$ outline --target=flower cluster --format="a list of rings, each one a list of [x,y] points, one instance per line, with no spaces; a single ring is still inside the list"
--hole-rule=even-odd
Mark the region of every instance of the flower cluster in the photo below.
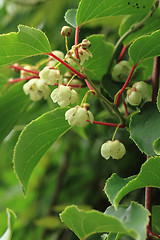
[[[92,53],[86,48],[89,48],[91,45],[90,41],[86,39],[84,39],[81,44],[80,46],[73,46],[69,52],[67,53],[65,57],[68,63],[74,66],[78,63],[77,62],[81,65],[83,65],[85,61],[89,59],[89,57],[92,57]],[[76,52],[77,50],[77,53],[79,58],[77,58]]]
[[[73,75],[73,73],[66,71],[63,76],[58,68],[59,64],[57,60],[49,57],[46,65],[41,71],[36,67],[27,65],[22,69],[20,74],[22,78],[29,78],[33,76],[33,78],[23,85],[23,89],[26,95],[29,95],[32,101],[38,101],[42,99],[42,98],[46,99],[50,96],[53,102],[58,104],[59,106],[64,107],[68,106],[77,102],[78,101],[78,97],[77,93],[70,85],[71,82],[77,86],[80,87],[82,83],[78,78],[74,78],[77,74]],[[87,122],[94,123],[94,117],[91,111],[89,111],[90,105],[86,101],[89,92],[93,92],[90,89],[85,95],[81,103],[81,104],[67,110],[65,114],[65,118],[71,126],[76,126],[81,127],[85,126]],[[65,59],[68,63],[72,65],[76,65],[82,72],[82,66],[86,60],[93,56],[89,50],[91,43],[88,39],[84,39],[81,43],[75,46],[72,46],[71,50],[68,51],[68,45],[66,45],[67,52]],[[111,157],[115,159],[119,159],[122,158],[126,151],[124,145],[117,140],[113,141],[108,141],[102,145],[101,150],[101,154],[105,159],[109,159]],[[127,76],[130,67],[126,61],[122,61],[121,63],[117,64],[114,68],[112,72],[113,78],[117,81],[122,80],[126,74]],[[66,44],[67,44],[67,39],[71,34],[72,30],[70,27],[64,26],[61,31],[61,35],[65,37]],[[64,58],[64,53],[57,50],[51,53],[61,60]],[[49,86],[54,86],[57,85],[59,86],[53,90],[51,94]],[[141,88],[138,84],[133,88],[137,88],[139,92],[141,92]]]

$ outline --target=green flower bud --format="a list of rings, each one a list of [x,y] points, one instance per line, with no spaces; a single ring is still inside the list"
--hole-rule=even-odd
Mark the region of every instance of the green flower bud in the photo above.
[[[70,37],[71,33],[72,33],[72,29],[68,26],[63,26],[61,30],[61,35],[63,36]]]
[[[91,43],[88,39],[84,39],[81,44],[81,47],[84,49],[88,49],[89,47],[90,49]]]
[[[133,106],[137,106],[141,103],[142,97],[140,93],[135,89],[137,88],[132,88],[128,90],[127,93],[127,100],[129,104]]]
[[[147,85],[148,84],[142,81],[138,82],[137,82],[131,87],[136,88],[137,91],[141,94],[142,98],[148,99],[146,98],[150,97],[149,94],[150,96],[149,91],[149,86]]]
[[[127,79],[130,73],[131,69],[131,68],[128,61],[120,61],[119,63],[114,66],[111,73],[112,75],[112,79],[117,82],[125,82]]]

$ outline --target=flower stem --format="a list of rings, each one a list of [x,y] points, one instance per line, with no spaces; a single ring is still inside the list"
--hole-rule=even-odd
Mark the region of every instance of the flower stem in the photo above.
[[[117,127],[121,128],[125,128],[125,125],[124,124],[120,124],[108,123],[96,121],[93,121],[94,125],[95,124],[106,126],[116,127],[117,129]],[[88,119],[87,122],[90,122]]]
[[[39,72],[25,69],[25,68],[15,65],[12,65],[8,67],[21,71],[22,70],[26,72],[32,73],[38,75],[39,75]]]
[[[45,54],[51,56],[60,62],[70,70],[82,79],[85,79],[86,77],[86,76],[80,73],[68,64],[58,57],[52,53],[47,53]]]
[[[28,81],[34,78],[38,78],[40,77],[36,75],[34,76],[22,78],[16,78],[12,80],[9,81],[8,84],[11,84],[22,81]]]
[[[128,118],[129,114],[128,111],[125,100],[123,99],[122,99],[125,110],[126,115]]]
[[[118,107],[120,99],[122,95],[129,83],[129,81],[130,81],[135,69],[139,63],[138,62],[135,66],[134,64],[129,75],[125,83],[122,88],[117,95],[116,101],[115,103]]]
[[[160,239],[160,236],[154,233],[149,229],[147,227],[147,232],[154,236],[155,236]]]
[[[79,45],[78,44],[79,32],[80,27],[77,27],[75,33],[75,46]],[[77,59],[79,59],[78,48],[77,49],[76,47],[75,52]]]
[[[125,44],[121,52],[117,61],[118,64],[121,60],[128,46],[126,45]]]
[[[122,124],[119,124],[116,128],[112,138],[112,142],[113,140],[114,142],[115,136],[119,128],[119,126]]]
[[[87,85],[90,90],[94,90],[87,80],[85,78],[85,81]],[[92,91],[93,95],[97,94],[95,92],[95,91]]]

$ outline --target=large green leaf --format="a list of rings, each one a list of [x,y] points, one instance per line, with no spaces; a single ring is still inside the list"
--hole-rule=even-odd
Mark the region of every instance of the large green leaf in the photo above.
[[[150,10],[152,6],[153,0],[142,0],[144,1],[139,0],[135,1],[135,0],[89,0],[81,0],[81,1],[78,7],[77,16],[77,22],[78,26],[80,26],[90,21],[102,19],[108,16],[122,15],[135,14],[146,14]]]
[[[134,65],[138,63],[147,59],[155,57],[160,55],[160,30],[157,30],[152,34],[148,36],[143,36],[134,41],[132,45],[130,46],[129,50],[129,54],[132,60]]]
[[[141,110],[141,112],[136,113],[131,116],[130,129],[130,134],[133,141],[134,141],[141,151],[145,153],[150,156],[155,156],[156,154],[154,150],[153,145],[154,141],[160,137],[160,123],[159,125],[160,119],[160,114],[157,108],[155,103],[149,102],[145,104]]]
[[[90,53],[91,51],[92,55],[94,56],[87,61],[86,61],[84,65],[86,74],[93,80],[95,80],[100,81],[106,72],[108,68],[109,63],[113,53],[114,49],[113,45],[104,41],[104,35],[93,35],[87,38],[91,41]]]
[[[70,9],[65,13],[65,17],[64,17],[66,22],[68,23],[75,28],[77,27],[76,17],[77,9]]]
[[[119,207],[116,212],[113,207],[109,207],[104,214],[100,212],[95,210],[87,211],[81,210],[74,206],[67,207],[64,212],[60,216],[62,221],[76,234],[79,239],[84,239],[93,234],[98,233],[116,232],[123,233],[132,237],[135,239],[144,240],[145,238],[145,228],[148,222],[148,211],[142,206],[136,203],[132,202],[128,208],[123,206]]]
[[[18,27],[19,32],[15,33],[12,32],[12,33],[0,35],[0,67],[5,66],[14,62],[25,58],[28,57],[45,53],[50,52],[51,52],[51,49],[50,44],[45,34],[41,31],[37,29],[26,26],[20,25]]]
[[[44,114],[26,126],[20,135],[14,151],[14,168],[19,180],[23,187],[25,191],[27,187],[29,179],[35,167],[41,158],[51,145],[65,133],[70,127],[64,116],[66,111],[69,108],[58,108],[58,109],[48,112]]]
[[[160,206],[153,206],[152,211],[152,226],[153,232],[157,232],[155,233],[160,234]]]
[[[147,20],[144,26],[137,31],[132,33],[128,37],[124,39],[123,43],[126,45],[127,45],[137,38],[142,36],[153,32],[159,29],[160,15],[160,9],[158,8],[157,8],[153,15]],[[136,23],[141,21],[145,16],[146,15],[134,15],[127,17],[122,23],[120,27],[119,32],[120,36],[122,36],[127,31],[128,31],[131,26]]]
[[[119,203],[124,196],[130,192],[136,189],[142,188],[150,186],[153,187],[160,188],[160,157],[153,157],[151,158],[150,158],[142,165],[140,173],[136,176],[129,177],[124,179],[120,177],[116,174],[113,174],[107,181],[104,189],[110,202],[117,208]]]
[[[6,89],[6,91],[4,95],[0,96],[0,110],[1,114],[0,121],[1,128],[0,129],[0,142],[7,136],[14,126],[19,118],[23,113],[27,106],[29,101],[28,97],[25,95],[22,89],[23,84],[21,83],[19,83],[12,86],[11,85],[9,89]]]
[[[13,229],[14,224],[16,217],[16,216],[12,210],[8,209],[6,209],[8,221],[8,227],[6,231],[0,239],[1,240],[11,240]]]

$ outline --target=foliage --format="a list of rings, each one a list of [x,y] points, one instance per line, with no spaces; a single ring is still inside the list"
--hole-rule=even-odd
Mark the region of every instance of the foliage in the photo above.
[[[159,123],[160,113],[159,68],[158,68],[160,52],[159,47],[160,38],[159,17],[159,0],[130,0],[126,1],[122,0],[90,0],[72,1],[44,0],[24,1],[20,0],[10,1],[4,0],[0,7],[1,30],[4,34],[0,34],[0,108],[1,112],[0,147],[1,162],[0,195],[0,217],[1,221],[0,234],[2,240],[63,239],[71,240],[78,239],[128,239],[145,240],[149,233],[156,236],[160,235],[159,220],[160,207],[157,196],[160,186],[160,132]],[[153,205],[148,206],[151,197],[147,193],[144,205],[144,187],[147,191],[150,187],[155,188],[153,192]],[[71,25],[62,29],[72,34],[60,36],[61,27],[67,24]],[[133,100],[129,102],[129,97],[132,92]],[[151,229],[149,215],[153,220]],[[124,146],[122,154],[119,146]],[[57,88],[61,83],[64,87]],[[49,95],[53,90],[52,99]],[[137,88],[136,82],[141,82]],[[153,212],[149,212],[153,206]],[[5,209],[7,209],[7,221]]]

